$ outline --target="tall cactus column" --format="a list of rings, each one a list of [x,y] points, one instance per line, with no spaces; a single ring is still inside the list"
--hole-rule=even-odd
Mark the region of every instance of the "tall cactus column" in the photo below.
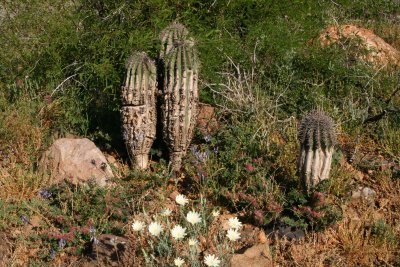
[[[168,146],[170,154],[170,160],[174,170],[180,170],[182,158],[186,153],[193,136],[198,112],[198,103],[199,99],[198,90],[198,60],[193,40],[186,39],[187,33],[186,29],[180,24],[173,24],[165,30],[162,35],[162,39],[163,45],[161,53],[161,58],[164,64],[163,98],[162,109],[163,137]]]
[[[335,128],[333,120],[321,111],[313,111],[303,118],[299,129],[299,133],[298,137],[301,145],[301,151],[298,165],[299,171],[307,192],[310,192],[310,190],[323,180],[328,179],[335,145],[337,141]]]
[[[144,53],[134,52],[128,61],[126,67],[126,74],[124,86],[122,88],[122,102],[123,106],[121,110],[123,136],[128,152],[135,167],[141,169],[146,169],[148,165],[148,155],[155,138],[156,132],[156,101],[155,97],[156,87],[156,67],[154,62]]]

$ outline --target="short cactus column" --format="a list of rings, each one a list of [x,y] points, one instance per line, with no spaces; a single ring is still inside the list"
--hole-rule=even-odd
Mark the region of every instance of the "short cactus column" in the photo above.
[[[138,52],[134,52],[129,59],[126,66],[126,75],[124,84],[121,91],[123,105],[121,111],[123,137],[133,164],[137,168],[142,169],[146,169],[148,165],[148,155],[155,138],[156,132],[156,101],[155,97],[156,89],[156,67],[154,62],[144,53]]]
[[[161,53],[161,59],[164,65],[164,69],[162,103],[161,111],[163,127],[163,137],[169,149],[172,166],[174,170],[179,170],[181,166],[181,162],[182,158],[186,153],[192,139],[198,113],[198,103],[199,99],[198,88],[198,69],[199,65],[196,51],[194,47],[194,42],[190,39],[186,39],[187,35],[186,29],[181,24],[173,24],[163,32],[162,37],[163,47]]]
[[[337,140],[335,126],[333,120],[322,111],[313,111],[303,118],[299,130],[298,136],[301,146],[301,150],[298,165],[299,172],[307,192],[309,193],[311,189],[323,180],[328,179],[332,161],[332,157]]]

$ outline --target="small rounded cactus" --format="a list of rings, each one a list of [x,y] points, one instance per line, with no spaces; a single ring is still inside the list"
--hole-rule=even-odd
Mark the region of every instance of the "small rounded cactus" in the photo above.
[[[314,187],[321,181],[329,178],[329,175],[334,147],[337,141],[335,126],[333,120],[322,111],[317,110],[310,113],[304,117],[299,128],[298,138],[301,145],[301,151],[298,165],[299,171],[307,192]]]
[[[165,30],[162,35],[163,48],[161,52],[161,58],[164,65],[162,112],[163,137],[168,146],[170,154],[170,160],[174,170],[179,170],[181,166],[182,155],[185,155],[193,136],[198,112],[198,103],[199,99],[198,90],[198,70],[199,64],[196,51],[194,47],[194,42],[190,39],[186,39],[187,35],[187,31],[181,24],[173,24]]]
[[[156,101],[155,97],[156,89],[156,68],[155,64],[145,53],[139,52],[133,52],[126,65],[126,75],[124,84],[121,91],[123,108],[121,110],[123,136],[128,152],[135,167],[142,169],[147,168],[149,152],[154,141],[156,133]]]

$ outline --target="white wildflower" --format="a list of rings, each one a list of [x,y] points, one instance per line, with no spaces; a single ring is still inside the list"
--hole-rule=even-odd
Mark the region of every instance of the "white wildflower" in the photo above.
[[[220,262],[219,258],[214,255],[210,254],[210,255],[205,256],[204,261],[205,265],[211,267],[218,267],[220,263]]]
[[[236,229],[240,229],[242,227],[242,223],[239,221],[237,217],[232,217],[234,218],[230,218],[228,221],[228,224],[230,228]]]
[[[227,235],[226,235],[230,241],[238,241],[236,240],[240,239],[240,234],[237,229],[230,229],[227,231]]]
[[[186,198],[187,197],[181,194],[178,194],[175,199],[175,200],[179,205],[184,206],[190,201]]]
[[[131,226],[132,226],[133,231],[142,231],[144,229],[145,225],[142,221],[135,220],[132,224]]]
[[[171,215],[172,211],[170,209],[166,208],[161,211],[161,215],[167,217]]]
[[[148,227],[148,229],[151,235],[155,236],[159,236],[160,234],[163,230],[163,229],[162,225],[157,222],[152,222]]]
[[[173,238],[177,240],[182,239],[186,236],[186,228],[183,228],[183,227],[179,225],[175,225],[173,229],[171,230],[171,234]]]
[[[182,266],[185,262],[182,258],[178,257],[174,260],[174,265],[178,267]]]
[[[220,215],[220,211],[218,210],[213,210],[212,213],[213,218],[214,217],[218,217]]]
[[[197,246],[198,242],[196,239],[192,238],[190,238],[188,242],[190,247],[192,247]]]
[[[193,225],[198,223],[202,221],[201,220],[200,214],[194,211],[190,211],[187,213],[186,220]]]

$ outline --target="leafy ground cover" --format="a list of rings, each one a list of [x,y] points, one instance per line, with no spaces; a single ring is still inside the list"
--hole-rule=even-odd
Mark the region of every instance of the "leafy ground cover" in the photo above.
[[[314,41],[325,26],[347,23],[371,29],[395,48],[400,50],[400,3],[396,1],[157,1],[58,1],[37,0],[33,1],[4,1],[0,3],[1,48],[0,67],[0,235],[5,240],[0,248],[13,266],[84,266],[89,263],[91,245],[101,233],[124,236],[132,243],[129,261],[132,266],[173,266],[175,257],[182,257],[189,266],[202,266],[205,256],[212,253],[220,257],[222,266],[228,263],[231,253],[247,245],[230,241],[212,214],[217,210],[222,215],[235,214],[241,222],[257,226],[271,233],[268,238],[273,264],[283,266],[400,266],[399,250],[400,224],[400,115],[399,69],[376,68],[355,58],[356,44],[349,41],[323,48]],[[158,34],[175,19],[185,24],[197,42],[202,67],[200,75],[201,101],[216,106],[218,126],[213,132],[197,132],[180,175],[170,173],[161,142],[156,143],[152,152],[152,166],[148,172],[131,171],[120,133],[119,116],[120,101],[119,94],[126,60],[133,49],[146,51],[155,59],[159,48]],[[115,187],[104,189],[95,186],[75,187],[67,184],[52,187],[36,172],[40,156],[52,141],[68,134],[89,137],[117,160]],[[314,108],[322,108],[335,120],[339,134],[339,144],[335,151],[331,178],[308,196],[303,193],[296,166],[298,154],[297,125],[303,115]],[[133,231],[131,223],[141,221],[147,225],[156,219],[162,223],[165,235],[158,237]],[[305,237],[299,240],[290,240],[274,234],[281,224],[305,230]],[[351,193],[360,186],[367,186],[377,193],[372,200],[351,199]],[[168,230],[177,224],[187,229],[184,241],[175,239]],[[185,207],[177,206],[169,195],[178,191],[190,200]],[[193,209],[202,216],[202,223],[191,225],[185,216]],[[199,248],[186,246],[188,238],[197,238]],[[368,119],[380,114],[385,110],[392,110],[377,120],[368,123]],[[173,213],[167,217],[161,215],[168,206]]]

